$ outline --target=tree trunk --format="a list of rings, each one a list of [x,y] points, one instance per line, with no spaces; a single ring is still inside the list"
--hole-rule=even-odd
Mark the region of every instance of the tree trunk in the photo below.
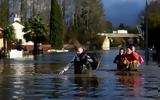
[[[34,44],[33,55],[37,55],[38,53],[38,47],[37,49],[38,42],[37,44],[37,39],[35,39]]]
[[[4,35],[3,40],[3,55],[2,53],[3,57],[6,57],[6,37]]]
[[[9,13],[9,4],[8,0],[1,0],[0,5],[0,16],[1,20],[0,18],[0,24],[2,28],[6,27],[8,25]]]

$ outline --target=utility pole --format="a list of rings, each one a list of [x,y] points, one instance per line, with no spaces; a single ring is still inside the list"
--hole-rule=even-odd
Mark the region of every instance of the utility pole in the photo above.
[[[148,41],[148,4],[147,0],[146,0],[146,4],[145,13],[145,59],[147,66],[149,63],[148,64],[149,61],[149,54]]]

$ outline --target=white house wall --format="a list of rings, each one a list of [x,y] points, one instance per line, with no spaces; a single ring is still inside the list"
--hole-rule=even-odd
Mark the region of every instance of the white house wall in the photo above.
[[[0,50],[3,46],[3,38],[1,38],[0,41]]]
[[[22,41],[22,45],[33,45],[33,42],[26,42],[26,41],[23,37],[24,33],[25,34],[22,30],[23,30],[24,26],[17,22],[15,22],[12,24],[15,30],[16,36],[17,39],[21,39]]]

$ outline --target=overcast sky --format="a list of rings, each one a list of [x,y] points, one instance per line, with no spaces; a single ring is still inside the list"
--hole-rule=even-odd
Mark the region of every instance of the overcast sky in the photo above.
[[[136,24],[138,19],[138,15],[140,12],[141,11],[144,9],[145,5],[145,0],[102,0],[104,5],[105,12],[107,19],[111,21],[114,25],[120,25],[118,24],[123,23],[127,25]]]

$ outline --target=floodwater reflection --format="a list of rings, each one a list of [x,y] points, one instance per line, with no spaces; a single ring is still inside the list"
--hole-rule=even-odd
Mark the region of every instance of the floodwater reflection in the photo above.
[[[1,59],[0,62],[0,100],[59,100],[159,100],[158,90],[160,85],[160,78],[159,74],[160,70],[158,67],[152,66],[147,67],[147,66],[143,67],[144,65],[141,67],[139,72],[122,72],[116,71],[116,65],[112,63],[113,59],[117,52],[113,50],[111,51],[106,51],[100,52],[103,54],[103,58],[99,68],[95,73],[91,74],[74,75],[73,72],[73,68],[72,68],[62,75],[59,75],[59,73],[67,64],[73,57],[75,53],[60,53],[46,54],[38,56],[36,60],[31,57],[27,57],[22,59],[14,60],[16,59]]]
[[[127,89],[126,93],[120,94],[124,96],[136,97],[140,97],[144,94],[140,94],[143,93],[142,87],[143,89],[144,80],[141,73],[139,72],[118,72],[117,74],[118,80],[119,85],[118,83],[117,88],[118,89]]]
[[[76,92],[78,93],[74,94],[82,99],[84,97],[88,97],[86,96],[93,97],[97,97],[96,93],[99,85],[98,79],[95,75],[91,77],[81,77],[83,76],[74,77],[74,81],[76,85]]]

